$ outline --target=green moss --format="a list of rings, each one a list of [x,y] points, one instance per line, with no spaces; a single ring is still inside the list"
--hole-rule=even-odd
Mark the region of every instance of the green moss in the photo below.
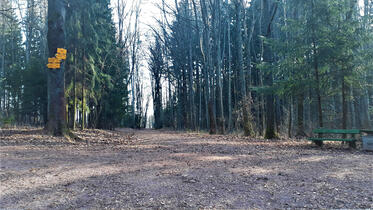
[[[267,128],[265,132],[265,139],[277,139],[279,138],[277,134],[274,129]]]

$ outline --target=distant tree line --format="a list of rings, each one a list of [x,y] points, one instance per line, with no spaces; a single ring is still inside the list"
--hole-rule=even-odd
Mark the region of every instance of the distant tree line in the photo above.
[[[207,130],[213,134],[243,130],[246,136],[262,135],[270,139],[281,135],[304,137],[312,129],[317,127],[338,128],[372,128],[373,108],[373,2],[365,0],[361,9],[357,0],[253,0],[249,1],[241,0],[181,0],[176,2],[174,7],[163,0],[159,7],[165,16],[159,20],[159,25],[153,28],[155,42],[150,48],[149,68],[152,76],[154,107],[154,128],[171,127],[176,129]]]

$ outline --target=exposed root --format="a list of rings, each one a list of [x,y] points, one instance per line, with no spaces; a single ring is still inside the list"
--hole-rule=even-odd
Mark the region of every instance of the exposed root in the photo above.
[[[63,135],[69,143],[74,143],[72,144],[79,142],[83,142],[88,144],[88,142],[84,140],[72,132],[68,129],[65,129],[63,133]]]

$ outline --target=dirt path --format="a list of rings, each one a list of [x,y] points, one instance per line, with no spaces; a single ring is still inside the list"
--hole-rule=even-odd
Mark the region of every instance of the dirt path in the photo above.
[[[224,136],[210,136],[202,134],[186,134],[163,131],[139,131],[123,130],[115,132],[99,131],[88,131],[78,134],[89,142],[76,145],[66,144],[62,139],[47,137],[39,130],[0,130],[0,209],[72,209],[133,208],[186,208],[190,209],[201,208],[259,208],[263,209],[288,208],[373,208],[373,154],[341,148],[341,145],[327,145],[325,149],[320,149],[304,141],[266,141]]]

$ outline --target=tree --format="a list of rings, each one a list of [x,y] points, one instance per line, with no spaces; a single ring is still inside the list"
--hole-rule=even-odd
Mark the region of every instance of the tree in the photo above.
[[[64,135],[67,129],[66,120],[65,93],[64,66],[62,63],[61,68],[57,69],[48,69],[48,117],[47,130],[52,134],[58,136]],[[65,22],[66,14],[65,1],[61,0],[48,0],[48,35],[47,37],[48,41],[49,57],[54,57],[57,52],[57,48],[65,48]]]
[[[271,0],[262,0],[261,6],[262,14],[264,18],[261,24],[262,30],[262,36],[266,38],[271,38],[273,33],[272,28],[273,24],[277,11],[278,7],[278,3]],[[266,125],[265,138],[271,139],[276,137],[275,128],[275,123],[274,96],[272,92],[266,94]],[[269,44],[265,42],[263,47],[263,51],[262,55],[263,57],[263,62],[271,65],[273,61],[273,55]],[[264,80],[264,85],[271,87],[273,84],[273,72],[269,71],[265,73]]]
[[[150,61],[149,66],[153,82],[152,86],[152,90],[154,109],[154,127],[155,129],[159,129],[163,127],[162,118],[162,92],[161,79],[163,71],[164,66],[163,61],[163,59],[160,42],[157,38],[154,45],[154,46],[150,47]]]

